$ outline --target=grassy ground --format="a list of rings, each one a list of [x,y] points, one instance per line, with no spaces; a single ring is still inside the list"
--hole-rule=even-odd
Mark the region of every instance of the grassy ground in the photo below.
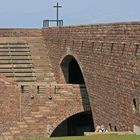
[[[140,140],[140,136],[132,135],[96,135],[92,136],[80,137],[61,137],[55,138],[41,139],[29,139],[32,140]]]

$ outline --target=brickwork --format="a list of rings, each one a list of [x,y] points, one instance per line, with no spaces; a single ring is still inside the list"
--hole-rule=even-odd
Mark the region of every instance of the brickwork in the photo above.
[[[52,64],[50,62],[48,50],[45,46],[46,46],[44,39],[42,36],[42,30],[28,29],[2,29],[0,32],[0,60],[1,58],[0,72],[8,77],[8,79],[12,81],[16,81],[18,86],[18,90],[21,92],[18,98],[16,98],[17,103],[14,105],[18,105],[18,109],[19,113],[18,120],[14,121],[10,116],[9,124],[7,124],[7,130],[5,129],[1,134],[0,138],[5,139],[12,139],[28,137],[46,137],[50,136],[58,125],[69,117],[78,113],[91,110],[87,94],[86,88],[81,85],[82,88],[77,85],[70,85],[66,84],[62,85],[56,84],[55,76],[52,70]],[[34,74],[35,80],[32,79]],[[5,108],[2,112],[6,112]],[[11,113],[11,115],[15,115],[15,113]],[[31,61],[27,61],[28,58]],[[21,64],[18,63],[21,62]]]
[[[117,128],[117,130],[132,130],[134,124],[140,125],[140,116],[138,112],[140,99],[139,90],[140,85],[139,78],[139,53],[140,46],[139,48],[140,38],[139,39],[140,23],[121,23],[119,24],[106,24],[100,25],[78,26],[58,28],[49,28],[43,30],[43,35],[46,39],[46,46],[49,50],[50,58],[56,78],[58,83],[65,83],[64,77],[60,67],[61,62],[65,56],[70,55],[74,56],[80,66],[84,76],[90,99],[90,104],[92,109],[94,121],[96,125],[99,124],[99,125],[104,124],[105,126],[112,125],[113,130]],[[133,98],[136,98],[137,102],[136,109],[135,113],[132,108],[133,104]]]
[[[62,123],[63,121],[71,116],[81,112],[88,111],[90,110],[89,101],[88,103],[86,89],[81,92],[80,88],[82,87],[83,89],[83,86],[75,85],[47,85],[46,83],[46,89],[50,91],[48,93],[44,93],[44,95],[39,95],[36,91],[35,85],[29,85],[32,89],[32,94],[30,92],[28,93],[23,93],[22,97],[21,114],[22,112],[21,117],[22,121],[14,123],[12,127],[10,127],[8,131],[2,133],[1,137],[5,139],[12,139],[32,137],[47,137],[51,135],[58,125]],[[31,99],[31,96],[34,93],[34,98]],[[51,95],[51,100],[50,98]],[[27,111],[30,110],[29,112]]]
[[[22,94],[18,94],[18,91],[14,84],[8,84],[1,79],[1,92],[0,92],[2,107],[1,105],[3,111],[0,116],[1,123],[0,128],[2,140],[4,139],[13,139],[37,136],[36,137],[49,137],[58,125],[69,117],[77,113],[92,109],[94,124],[99,125],[103,124],[107,127],[112,125],[112,130],[117,130],[122,131],[133,130],[133,125],[140,126],[140,99],[139,90],[140,84],[139,77],[140,65],[139,61],[140,57],[140,40],[139,36],[140,28],[140,23],[117,23],[115,24],[89,25],[83,26],[79,26],[39,29],[0,29],[0,45],[3,47],[10,45],[24,45],[28,46],[31,59],[30,65],[33,65],[33,69],[36,79],[32,82],[17,82],[19,89]],[[86,88],[82,89],[77,85],[67,84],[61,66],[62,63],[68,55],[74,57],[78,64],[82,72],[85,82]],[[9,64],[4,65],[9,69]],[[8,79],[15,81],[13,77]],[[91,104],[89,106],[88,96]],[[27,78],[29,75],[23,75]],[[18,104],[20,100],[22,104]],[[18,121],[20,117],[21,122]]]
[[[20,95],[17,87],[15,83],[12,83],[7,80],[4,76],[0,75],[0,111],[1,109],[0,118],[0,134],[5,131],[16,122],[19,121],[20,117],[19,113],[19,109],[20,103],[19,102],[20,96],[18,95]]]

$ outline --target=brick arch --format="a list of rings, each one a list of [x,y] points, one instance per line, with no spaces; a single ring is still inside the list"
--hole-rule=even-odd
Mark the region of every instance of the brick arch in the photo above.
[[[48,133],[49,138],[55,130],[62,122],[66,120],[70,117],[79,113],[85,112],[85,111],[82,107],[81,105],[81,107],[77,108],[79,107],[73,108],[68,109],[68,107],[66,112],[64,112],[66,113],[60,116],[62,117],[58,118],[57,119],[50,127]],[[88,109],[87,111],[89,111]]]
[[[61,79],[64,79],[62,80],[66,82],[65,75],[64,71],[63,70],[64,67],[62,66],[67,65],[68,65],[68,64],[71,60],[72,59],[74,58],[78,65],[80,70],[84,80],[85,78],[84,77],[82,64],[81,63],[77,56],[75,55],[70,51],[69,53],[67,52],[63,55],[59,62],[60,70],[61,75],[60,73],[61,77],[62,75]],[[86,84],[85,81],[84,83]]]
[[[91,111],[91,110],[90,106],[89,108],[84,108],[83,104],[81,103],[80,105],[76,105],[75,102],[76,102],[76,100],[72,102],[75,104],[75,105],[74,108],[70,106],[69,106],[65,108],[64,109],[66,110],[64,114],[61,114],[61,116],[55,120],[56,121],[51,124],[48,124],[47,132],[48,134],[46,135],[51,136],[54,131],[62,122],[66,120],[70,117],[79,113],[85,112],[87,111]],[[68,51],[70,52],[66,52],[61,58],[59,62],[59,64],[60,68],[62,64],[63,63],[67,63],[68,60],[69,62],[71,58],[74,58],[78,64],[79,67],[83,76],[83,78],[84,78],[82,65],[77,56],[72,53],[72,51]],[[89,98],[88,100],[88,105],[89,103]],[[61,72],[62,72],[62,68],[61,68]],[[88,94],[87,92],[87,96],[88,98]],[[64,74],[60,74],[62,75]]]

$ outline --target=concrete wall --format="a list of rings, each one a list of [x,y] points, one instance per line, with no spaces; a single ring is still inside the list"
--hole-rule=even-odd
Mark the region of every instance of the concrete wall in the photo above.
[[[140,83],[139,79],[140,79],[139,73],[140,69],[140,45],[139,47],[140,39],[140,23],[121,23],[117,24],[106,24],[98,25],[76,26],[55,28],[51,28],[43,29],[43,35],[46,40],[46,46],[49,50],[50,58],[57,83],[65,83],[63,73],[61,70],[60,64],[65,56],[70,55],[74,56],[80,66],[83,73],[86,84],[88,91],[89,97],[95,124],[103,124],[107,127],[110,123],[113,130],[117,127],[117,130],[132,130],[134,124],[140,125],[140,116],[139,107],[140,97],[139,93]]]

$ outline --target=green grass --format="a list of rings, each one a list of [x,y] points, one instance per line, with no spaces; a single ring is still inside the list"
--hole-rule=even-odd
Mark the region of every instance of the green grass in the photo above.
[[[40,139],[42,138],[38,139],[29,139],[32,140],[140,140],[140,136],[132,135],[95,135],[91,136],[79,137],[58,137],[54,138],[42,139],[44,138]]]

